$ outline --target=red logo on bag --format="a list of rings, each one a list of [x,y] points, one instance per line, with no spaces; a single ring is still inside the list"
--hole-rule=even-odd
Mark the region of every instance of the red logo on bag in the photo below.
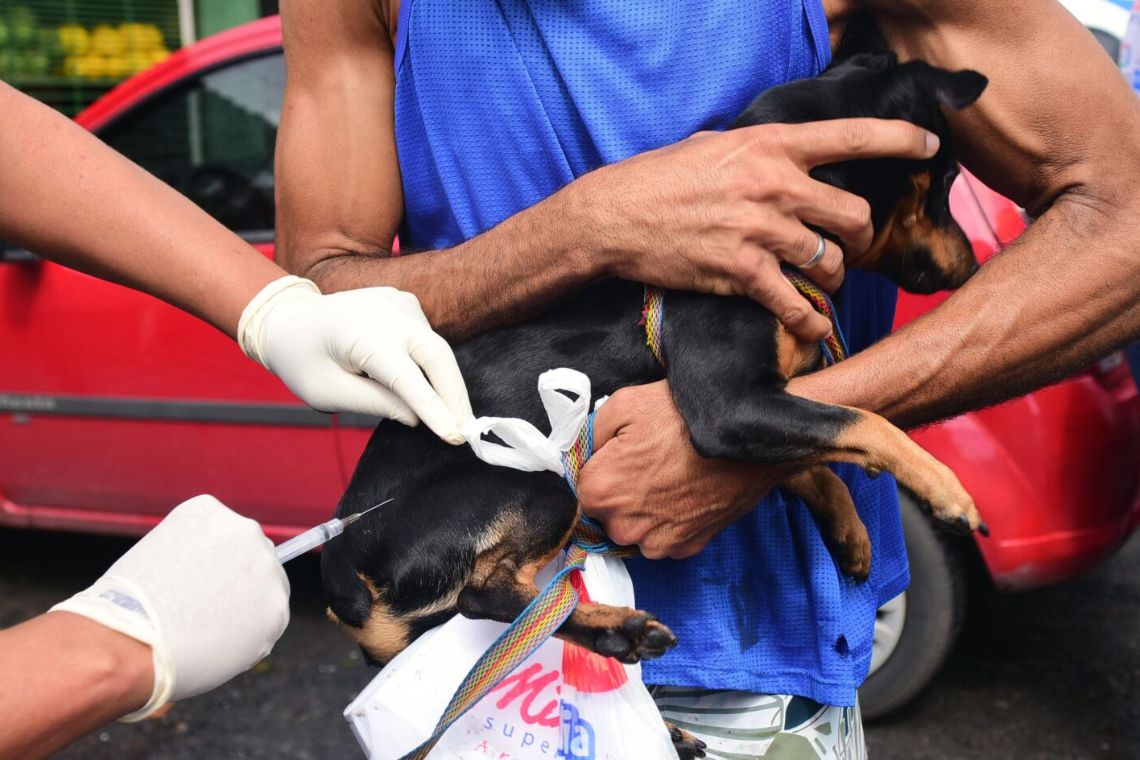
[[[628,679],[624,666],[615,659],[602,656],[578,646],[567,643],[563,648],[562,669],[565,683],[582,693],[598,693],[616,690],[626,683]],[[581,573],[570,573],[571,582],[578,594],[581,602],[589,602],[590,598],[581,577]]]
[[[542,665],[537,662],[523,669],[517,670],[503,680],[492,691],[506,690],[496,704],[498,710],[503,710],[518,698],[523,698],[519,708],[520,718],[526,723],[552,727],[560,725],[559,687],[555,685],[558,680],[559,672],[554,670],[542,673]],[[551,698],[543,703],[538,697],[547,689]]]

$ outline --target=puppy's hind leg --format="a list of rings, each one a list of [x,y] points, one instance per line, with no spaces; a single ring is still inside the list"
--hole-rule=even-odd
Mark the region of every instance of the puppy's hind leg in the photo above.
[[[782,482],[780,486],[801,498],[822,524],[821,534],[831,553],[835,557],[844,573],[860,581],[868,577],[871,565],[871,542],[865,526],[859,517],[849,491],[843,481],[829,468],[822,466],[807,469]]]

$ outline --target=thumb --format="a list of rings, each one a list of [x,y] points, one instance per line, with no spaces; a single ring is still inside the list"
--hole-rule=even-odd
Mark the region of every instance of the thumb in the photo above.
[[[610,505],[616,489],[620,488],[621,477],[622,445],[621,440],[613,440],[611,444],[597,449],[591,457],[581,469],[576,487],[580,504],[590,517],[600,517],[591,510]],[[597,427],[594,435],[597,439]]]
[[[576,485],[576,489],[580,506],[587,511],[591,507],[599,504],[601,500],[600,495],[602,490],[593,475],[605,472],[605,461],[608,457],[603,449],[597,449],[580,471]],[[595,428],[595,437],[597,440],[597,428]]]

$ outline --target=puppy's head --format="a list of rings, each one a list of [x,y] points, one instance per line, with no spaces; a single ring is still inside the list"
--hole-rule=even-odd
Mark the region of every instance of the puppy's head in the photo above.
[[[942,144],[937,154],[925,162],[888,159],[843,162],[813,169],[812,177],[866,198],[871,206],[875,235],[869,251],[852,259],[850,264],[884,274],[908,291],[925,294],[962,285],[978,268],[969,240],[950,214],[948,193],[959,171],[943,107],[961,109],[978,100],[988,81],[975,71],[952,72],[917,61],[899,65],[891,52],[855,55],[835,65],[818,78],[793,82],[770,90],[758,97],[732,126],[765,123],[795,123],[851,117],[869,117],[907,120],[939,135]]]

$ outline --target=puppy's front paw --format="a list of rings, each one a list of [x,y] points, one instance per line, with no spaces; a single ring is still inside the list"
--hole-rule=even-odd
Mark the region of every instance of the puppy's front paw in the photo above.
[[[950,469],[940,464],[942,470],[936,486],[925,498],[916,492],[920,505],[929,511],[933,517],[953,532],[967,535],[975,531],[984,536],[989,536],[989,530],[977,510],[973,499]]]
[[[618,627],[603,630],[598,634],[595,644],[595,650],[600,654],[614,658],[626,664],[634,664],[643,659],[656,659],[676,645],[677,639],[668,627],[658,621],[651,613],[632,612]]]

